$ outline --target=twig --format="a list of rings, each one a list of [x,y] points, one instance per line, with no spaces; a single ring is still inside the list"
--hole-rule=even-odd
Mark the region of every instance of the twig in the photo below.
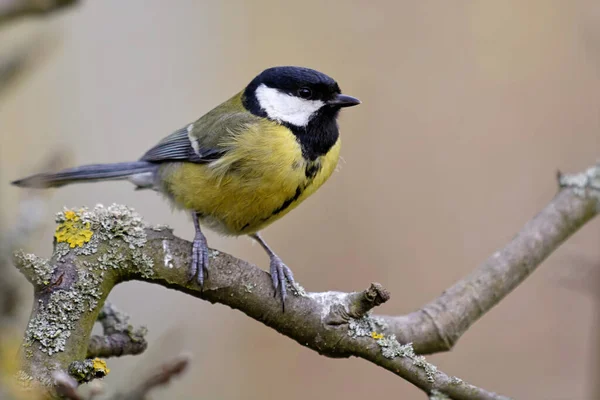
[[[150,392],[155,388],[169,384],[172,379],[183,374],[189,365],[190,359],[187,355],[180,355],[180,356],[162,365],[141,382],[132,389],[127,392],[118,394],[111,398],[114,400],[145,400]]]
[[[129,316],[118,309],[106,301],[98,317],[98,321],[102,324],[104,335],[95,335],[91,337],[88,348],[87,357],[92,358],[96,357],[105,358],[127,355],[134,355],[139,354],[146,350],[148,344],[145,338],[147,331],[146,327],[135,329],[129,323]]]

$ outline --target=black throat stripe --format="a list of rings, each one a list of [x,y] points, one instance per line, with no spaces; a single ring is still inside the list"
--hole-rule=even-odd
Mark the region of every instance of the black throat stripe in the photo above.
[[[312,180],[320,170],[321,168],[321,163],[319,162],[315,162],[311,163],[307,163],[305,170],[305,176],[307,179]]]
[[[337,115],[339,111],[325,106],[324,109],[319,110],[316,115],[312,117],[309,123],[306,127],[300,127],[286,123],[284,125],[290,129],[301,146],[303,157],[309,162],[314,161],[319,157],[327,154],[337,141],[339,137],[339,130],[337,122]]]

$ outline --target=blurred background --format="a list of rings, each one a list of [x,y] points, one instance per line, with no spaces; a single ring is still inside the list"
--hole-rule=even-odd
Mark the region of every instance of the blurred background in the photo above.
[[[578,171],[600,159],[600,4],[590,0],[457,0],[286,1],[252,0],[205,1],[109,0],[85,2],[51,18],[19,21],[0,29],[0,55],[33,45],[36,62],[0,93],[0,185],[1,217],[7,227],[14,223],[22,192],[7,182],[39,170],[56,151],[66,152],[68,165],[133,160],[167,134],[191,121],[234,94],[265,67],[286,64],[314,67],[336,78],[344,92],[361,98],[363,105],[342,112],[343,162],[327,184],[300,207],[264,232],[265,238],[294,271],[298,281],[310,291],[362,290],[375,280],[390,290],[393,298],[377,312],[400,315],[418,308],[463,276],[512,238],[556,193],[555,170]],[[125,384],[135,372],[185,350],[194,355],[193,368],[173,385],[155,394],[153,398],[252,399],[388,398],[421,399],[424,395],[405,381],[363,360],[328,360],[235,311],[142,282],[118,285],[108,299],[132,315],[132,322],[149,326],[150,349],[143,355],[109,361],[108,385]],[[571,400],[599,399],[600,331],[600,221],[595,219],[553,254],[535,274],[466,333],[452,352],[428,357],[439,367],[474,384],[518,399]],[[119,182],[65,187],[47,197],[45,223],[26,249],[44,257],[51,254],[53,214],[64,206],[122,203],[133,207],[152,223],[171,225],[179,236],[193,238],[193,225],[185,214],[173,211],[161,197],[151,192],[133,192],[131,184]],[[267,268],[269,263],[261,248],[246,238],[221,238],[209,232],[209,245]],[[20,309],[20,325],[24,329],[32,299],[23,277],[24,295]]]

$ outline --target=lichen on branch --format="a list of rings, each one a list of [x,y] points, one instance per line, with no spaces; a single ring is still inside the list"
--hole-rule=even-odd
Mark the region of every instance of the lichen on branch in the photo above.
[[[91,331],[103,303],[112,288],[122,277],[135,273],[146,277],[152,274],[153,259],[142,250],[147,240],[146,231],[147,227],[140,216],[131,209],[120,205],[103,206],[98,204],[94,209],[81,208],[72,210],[66,209],[57,214],[54,252],[51,259],[47,260],[19,252],[14,257],[15,265],[34,285],[34,305],[22,345],[23,373],[45,383],[52,382],[51,375],[54,370],[66,370],[73,361],[86,359]],[[142,331],[133,331],[125,334],[135,341],[124,353],[138,353],[146,349]],[[96,355],[106,354],[106,348],[99,347],[96,338]],[[112,332],[114,336],[109,336],[110,343],[114,343],[120,333]]]

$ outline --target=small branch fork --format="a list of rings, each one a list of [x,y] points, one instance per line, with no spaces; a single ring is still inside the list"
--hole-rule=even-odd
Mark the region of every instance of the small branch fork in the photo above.
[[[600,212],[600,164],[580,174],[559,176],[560,191],[505,247],[497,251],[470,274],[446,290],[436,299],[414,312],[401,316],[377,316],[370,313],[373,308],[389,300],[390,295],[381,285],[375,283],[362,292],[346,293],[339,292],[307,293],[300,287],[291,288],[296,295],[289,296],[284,313],[278,298],[274,298],[270,276],[265,271],[244,261],[214,250],[210,254],[210,275],[202,291],[197,283],[189,280],[187,275],[192,243],[174,236],[169,229],[145,228],[145,242],[139,250],[125,239],[118,238],[99,243],[95,257],[111,254],[115,257],[114,248],[119,245],[118,256],[122,258],[118,267],[103,270],[99,287],[105,290],[96,297],[101,304],[115,284],[130,280],[142,280],[180,291],[201,299],[230,306],[325,356],[337,358],[355,356],[369,361],[403,378],[423,390],[433,399],[449,398],[456,400],[495,400],[507,398],[469,384],[458,378],[444,374],[419,355],[449,350],[469,327],[529,276],[559,245]],[[133,343],[118,346],[104,345],[106,339],[92,339],[92,343],[68,338],[63,351],[52,356],[32,346],[32,354],[23,358],[23,371],[41,381],[44,371],[35,365],[52,364],[65,371],[68,363],[81,358],[80,354],[97,355],[135,354],[124,350]],[[76,271],[82,276],[90,255],[78,256],[71,252],[59,258],[56,253],[49,262],[53,267],[51,282],[64,275],[65,279],[50,292],[65,290],[77,284]],[[97,312],[105,328],[105,337],[121,332],[118,313],[109,305]],[[95,318],[82,318],[75,324],[73,336],[89,337]],[[39,280],[32,271],[45,271],[38,262],[32,270],[23,257],[17,257],[16,266],[33,282]],[[36,300],[43,304],[51,294],[41,293],[44,289],[38,285],[36,289]],[[32,312],[32,321],[37,318],[42,306],[37,304]],[[109,210],[109,215],[117,214],[120,222],[127,220],[123,215]],[[143,269],[136,260],[143,260]],[[139,218],[136,213],[129,218]],[[181,370],[175,366],[171,370]]]
[[[94,358],[96,357],[105,358],[139,354],[146,350],[147,346],[147,342],[145,338],[147,331],[145,327],[134,329],[129,323],[129,316],[120,311],[110,303],[106,301],[98,317],[98,321],[102,325],[104,335],[93,335],[90,339],[87,354],[87,358]]]

